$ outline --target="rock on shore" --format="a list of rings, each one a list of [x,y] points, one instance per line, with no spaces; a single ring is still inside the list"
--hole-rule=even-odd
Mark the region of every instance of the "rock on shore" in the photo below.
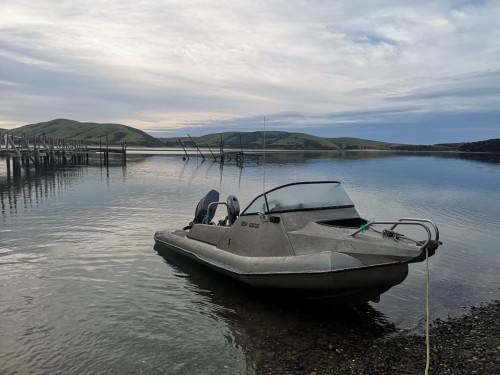
[[[495,301],[487,305],[468,308],[466,314],[460,317],[444,321],[437,319],[430,328],[430,374],[491,374],[500,373],[500,325],[499,321],[500,313],[500,301]],[[401,333],[378,344],[378,350],[372,350],[366,357],[357,359],[361,365],[351,373],[420,374],[424,373],[426,358],[426,352],[425,337]]]
[[[258,373],[267,374],[305,374],[309,375],[332,374],[424,374],[426,359],[426,347],[425,336],[401,332],[377,339],[362,338],[356,347],[346,350],[325,341],[319,345],[304,347],[304,352],[291,354],[281,345],[279,349],[258,365]],[[430,367],[429,374],[500,374],[500,301],[492,301],[491,303],[475,307],[466,308],[462,316],[445,320],[436,319],[430,327]]]

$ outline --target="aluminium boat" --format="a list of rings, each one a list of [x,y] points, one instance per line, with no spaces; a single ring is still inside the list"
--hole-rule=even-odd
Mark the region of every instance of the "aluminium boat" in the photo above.
[[[378,302],[381,294],[404,280],[407,276],[409,263],[420,262],[433,255],[440,244],[438,227],[429,219],[403,218],[396,221],[378,222],[361,218],[350,198],[339,181],[315,181],[286,184],[270,190],[256,197],[241,214],[238,199],[231,195],[224,201],[219,201],[219,192],[212,190],[200,200],[196,208],[194,220],[182,229],[156,232],[154,237],[156,250],[160,253],[179,254],[253,287],[266,289],[293,296],[324,300],[337,305],[357,306],[370,301]],[[225,215],[217,224],[213,222],[218,206],[225,206]],[[419,239],[409,238],[408,233],[418,233]]]

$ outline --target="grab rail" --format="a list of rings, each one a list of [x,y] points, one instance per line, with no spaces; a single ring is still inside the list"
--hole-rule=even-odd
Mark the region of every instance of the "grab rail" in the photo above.
[[[208,220],[211,207],[214,205],[216,206],[221,205],[225,205],[229,215],[229,205],[225,202],[213,202],[209,204],[207,208],[207,214],[203,219],[202,224],[209,224]],[[215,209],[214,212],[215,214]]]
[[[432,221],[428,219],[416,218],[401,218],[400,217],[399,222],[407,221],[408,222],[414,222],[427,223],[429,224],[433,227],[435,235],[434,241],[439,241],[439,230],[437,226]],[[391,227],[391,230],[394,230],[395,227],[402,223],[397,223]]]
[[[382,221],[380,222],[372,221],[362,226],[357,230],[350,236],[354,237],[361,232],[367,229],[372,225],[378,224],[383,225],[392,225],[389,231],[393,231],[397,226],[402,225],[408,225],[419,226],[425,229],[427,233],[427,239],[421,247],[423,249],[428,246],[432,239],[432,235],[431,231],[428,226],[424,223],[430,224],[434,230],[434,240],[439,242],[439,231],[436,225],[431,221],[427,219],[411,218],[402,218],[397,221]]]

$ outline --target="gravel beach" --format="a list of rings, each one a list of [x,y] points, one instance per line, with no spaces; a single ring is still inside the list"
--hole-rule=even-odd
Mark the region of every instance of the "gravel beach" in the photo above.
[[[425,336],[412,334],[407,332],[399,332],[376,340],[369,339],[361,341],[357,350],[348,351],[324,341],[320,347],[308,348],[306,355],[291,356],[287,352],[277,353],[260,363],[258,373],[271,374],[306,374],[310,375],[333,374],[424,374],[426,359],[426,351]],[[500,374],[500,301],[494,301],[477,307],[467,307],[459,317],[442,320],[438,319],[433,322],[430,329],[430,367],[429,374]]]
[[[434,321],[430,330],[430,366],[429,373],[436,374],[500,374],[500,301],[495,301],[487,305],[468,308],[465,314],[458,318]],[[424,374],[426,355],[425,337],[400,333],[393,337],[373,345],[362,357],[354,358],[355,365],[344,370],[339,373],[368,374],[378,373],[383,374]],[[337,372],[328,370],[332,373]]]

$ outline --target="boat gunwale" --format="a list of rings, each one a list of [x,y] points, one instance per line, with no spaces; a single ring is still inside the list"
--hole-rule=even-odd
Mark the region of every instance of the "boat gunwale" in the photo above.
[[[339,269],[321,270],[309,270],[304,272],[296,271],[281,271],[259,272],[248,272],[236,267],[229,267],[209,257],[203,256],[174,244],[168,243],[161,239],[159,239],[156,234],[154,238],[157,243],[159,242],[168,248],[173,248],[176,253],[187,256],[193,259],[197,259],[207,265],[221,269],[239,276],[256,276],[279,275],[301,275],[314,274],[316,275],[331,274],[379,268],[384,267],[408,264],[408,261],[398,261],[353,267]],[[268,260],[270,259],[289,258],[289,256],[261,257],[249,257],[231,253],[230,254],[236,258],[247,259],[252,259],[254,260],[260,258]],[[214,250],[219,250],[216,246],[203,242],[204,244],[214,248]],[[330,251],[326,251],[323,253],[333,253]],[[196,240],[188,239],[194,241]]]

